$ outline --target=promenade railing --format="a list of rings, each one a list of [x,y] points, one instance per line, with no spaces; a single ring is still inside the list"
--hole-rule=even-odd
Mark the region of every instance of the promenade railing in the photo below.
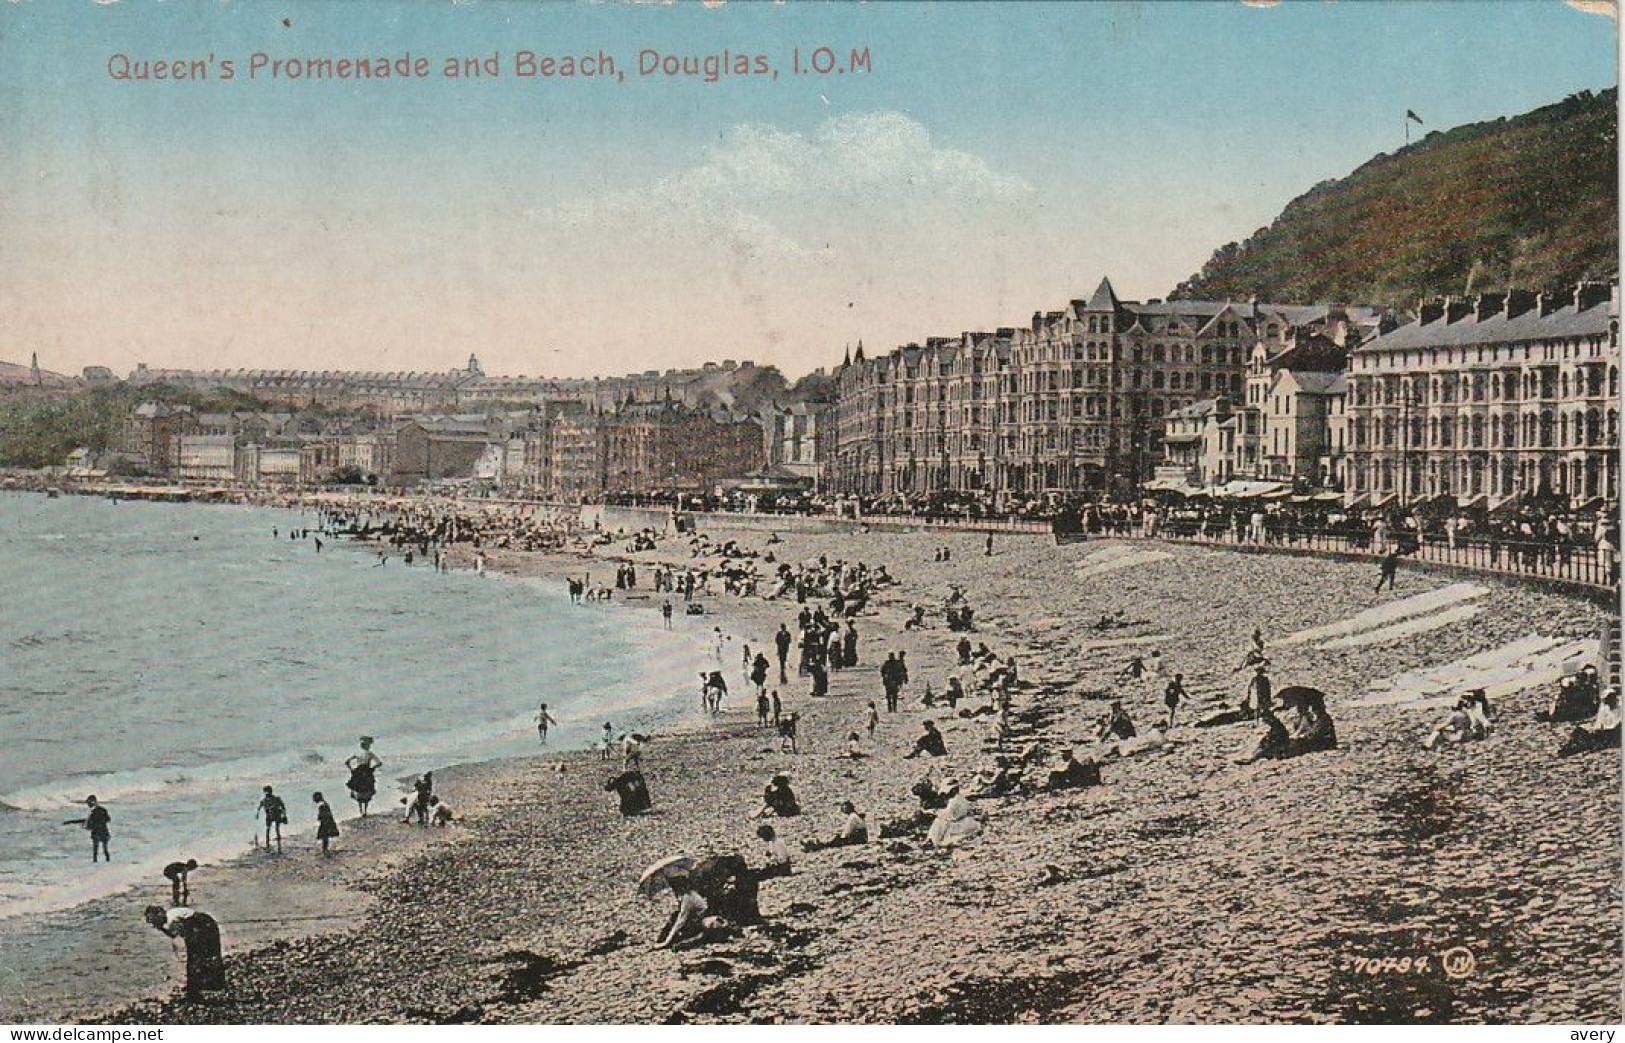
[[[1523,578],[1543,579],[1609,590],[1618,588],[1620,563],[1618,553],[1590,545],[1504,540],[1459,535],[1453,544],[1448,538],[1430,537],[1419,540],[1391,536],[1379,542],[1370,534],[1324,529],[1295,529],[1267,531],[1260,539],[1246,532],[1191,533],[1172,529],[1130,531],[1119,535],[1245,549],[1316,552],[1379,559],[1395,548],[1400,550],[1403,559]]]

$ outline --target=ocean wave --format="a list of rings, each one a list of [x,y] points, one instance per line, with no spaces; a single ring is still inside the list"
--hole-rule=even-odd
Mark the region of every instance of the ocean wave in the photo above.
[[[104,803],[193,795],[250,785],[274,784],[287,777],[303,775],[313,765],[325,762],[322,755],[313,751],[287,750],[257,757],[180,766],[170,766],[102,773],[72,772],[58,779],[0,795],[0,803],[22,812],[53,811],[81,803],[91,791]]]

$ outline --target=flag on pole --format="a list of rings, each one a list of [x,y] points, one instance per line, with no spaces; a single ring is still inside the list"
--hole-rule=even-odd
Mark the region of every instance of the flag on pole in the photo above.
[[[1413,110],[1407,108],[1406,116],[1408,120],[1412,120],[1419,124],[1423,124],[1424,122],[1421,117],[1416,114]]]

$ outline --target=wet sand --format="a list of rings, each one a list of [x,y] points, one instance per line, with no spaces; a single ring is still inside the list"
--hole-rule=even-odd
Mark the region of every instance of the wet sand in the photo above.
[[[988,1022],[1617,1021],[1621,1015],[1620,760],[1616,751],[1557,760],[1564,729],[1530,719],[1547,692],[1533,689],[1500,702],[1491,739],[1439,754],[1420,749],[1438,711],[1352,703],[1374,681],[1503,645],[1531,633],[1594,638],[1606,615],[1588,603],[1491,579],[1484,614],[1400,639],[1325,651],[1309,643],[1270,649],[1277,686],[1308,682],[1327,691],[1342,748],[1283,762],[1237,766],[1251,728],[1175,729],[1163,750],[1105,763],[1103,788],[976,801],[986,832],[951,853],[922,848],[916,835],[806,855],[799,841],[835,832],[845,798],[867,811],[872,834],[916,811],[908,787],[926,771],[967,780],[991,759],[992,721],[921,709],[924,682],[941,691],[958,636],[941,628],[903,633],[911,603],[940,606],[951,582],[965,586],[983,641],[1022,664],[1015,746],[1042,745],[1045,771],[1063,745],[1086,746],[1108,697],[1119,697],[1142,725],[1160,713],[1161,682],[1113,683],[1128,655],[1156,649],[1193,692],[1186,719],[1242,693],[1235,667],[1255,624],[1271,639],[1452,583],[1450,576],[1402,569],[1397,592],[1375,594],[1369,565],[1166,545],[1169,556],[1098,572],[1100,540],[1056,549],[1046,538],[1001,537],[987,559],[979,535],[790,535],[774,549],[782,561],[827,555],[884,564],[898,579],[859,621],[861,666],[831,673],[831,697],[814,701],[792,671],[784,703],[803,714],[801,752],[789,755],[755,725],[733,644],[725,668],[735,692],[714,728],[657,737],[644,754],[655,814],[621,820],[594,755],[536,757],[471,766],[442,781],[464,822],[426,838],[404,826],[345,833],[343,856],[323,865],[307,853],[199,878],[198,903],[222,919],[232,990],[199,1005],[160,997],[180,974],[168,941],[138,922],[148,895],[110,899],[78,912],[81,950],[43,961],[37,945],[2,962],[40,1017],[165,1022]],[[640,869],[665,855],[738,851],[760,864],[750,813],[768,776],[790,773],[806,814],[780,824],[795,856],[795,875],[762,885],[764,924],[728,941],[671,952],[650,947],[669,909],[634,892]],[[677,624],[761,637],[796,615],[795,603],[710,597],[720,615],[677,618]],[[317,916],[343,909],[347,922],[295,921],[269,938],[233,927],[233,912],[280,904]],[[889,650],[907,650],[913,677],[899,714],[885,714],[876,670]],[[487,567],[548,577],[583,567],[578,558],[492,552]],[[837,757],[871,698],[882,705],[882,723],[865,761]],[[940,722],[950,755],[933,765],[902,759],[927,716]],[[1099,645],[1086,624],[1118,608],[1145,625],[1105,635],[1144,643]],[[632,560],[686,559],[680,543]],[[761,550],[763,534],[712,531]]]

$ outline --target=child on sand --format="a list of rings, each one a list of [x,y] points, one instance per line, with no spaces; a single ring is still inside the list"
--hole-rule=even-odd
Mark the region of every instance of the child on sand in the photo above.
[[[256,809],[256,816],[263,815],[265,823],[265,847],[270,849],[274,832],[276,846],[279,851],[281,842],[280,827],[288,822],[286,807],[281,797],[275,795],[272,786],[267,785],[263,787],[263,796]]]
[[[339,830],[331,809],[320,791],[312,793],[312,801],[317,807],[317,836],[324,856],[330,855],[330,841],[339,836]]]

